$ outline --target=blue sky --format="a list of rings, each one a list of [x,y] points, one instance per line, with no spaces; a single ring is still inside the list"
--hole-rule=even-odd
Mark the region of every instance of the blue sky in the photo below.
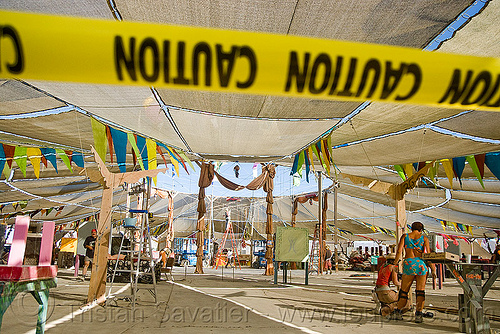
[[[309,183],[306,182],[304,172],[299,186],[293,186],[289,167],[277,166],[274,181],[274,187],[273,196],[288,196],[317,191],[317,181],[315,176],[311,173],[309,176]],[[159,174],[157,187],[167,190],[172,190],[184,193],[199,193],[198,182],[200,169],[195,164],[196,172],[188,166],[189,175],[180,167],[180,176],[172,176],[172,169],[168,174]],[[253,163],[245,163],[227,162],[222,165],[218,172],[226,178],[240,185],[246,185],[253,180]],[[213,195],[227,197],[262,197],[266,195],[263,190],[252,191],[245,189],[238,191],[232,191],[225,188],[214,178],[213,184],[206,189],[206,194],[211,195],[213,190]],[[332,184],[330,180],[323,178],[323,189]],[[234,167],[238,164],[240,166],[239,177],[235,177]],[[261,174],[261,165],[257,165],[257,175]],[[160,169],[165,166],[159,166]]]

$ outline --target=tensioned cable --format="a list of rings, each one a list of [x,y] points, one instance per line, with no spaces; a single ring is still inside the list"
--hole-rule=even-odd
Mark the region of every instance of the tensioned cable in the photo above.
[[[241,119],[245,120],[266,121],[288,122],[317,121],[324,121],[341,120],[341,117],[321,118],[278,118],[262,117],[250,116],[236,115],[215,113],[207,111],[198,110],[185,108],[182,107],[165,104],[167,108],[176,110],[184,112],[199,114],[216,117],[227,118]]]
[[[168,108],[157,92],[156,88],[152,87],[151,86],[151,90],[155,98],[159,104],[161,109],[164,113],[174,130],[180,139],[189,151],[192,152],[192,150],[182,134],[176,124],[171,114],[170,113]]]
[[[409,210],[406,212],[411,213],[418,213],[434,209],[446,205],[452,198],[451,193],[449,189],[443,188],[444,191],[445,189],[445,200],[439,204],[416,210],[413,211]],[[390,218],[395,216],[395,214],[392,214],[388,215],[375,216],[361,217],[356,217],[356,219],[367,219],[386,218]],[[356,198],[358,197],[356,197],[344,194],[342,195],[345,196]],[[359,199],[364,201],[371,202],[369,201],[364,199],[358,198]],[[378,203],[377,204],[385,206],[384,204]],[[343,216],[350,218],[350,216]],[[331,211],[331,208],[327,210]],[[344,219],[339,219],[342,220],[346,220]]]
[[[350,120],[371,104],[371,101],[365,101],[356,108],[353,111],[343,118],[331,128],[315,138],[306,145],[305,145],[290,155],[281,158],[277,160],[277,161],[285,159],[292,156],[305,149],[325,136],[331,133],[335,130],[339,128],[343,125],[350,121]]]
[[[30,112],[18,114],[4,115],[0,116],[0,120],[9,120],[24,119],[35,118],[44,116],[55,115],[73,111],[73,107],[65,105],[67,106],[58,107],[52,109]]]
[[[474,141],[486,143],[499,145],[500,144],[500,140],[489,139],[461,133],[454,131],[446,129],[431,125],[426,126],[426,128],[428,128],[436,132],[457,137],[461,139],[466,139]]]
[[[461,139],[468,139],[474,141],[499,145],[500,144],[500,140],[491,139],[469,135],[446,129],[433,125],[427,124],[423,124],[408,129],[382,135],[372,137],[343,144],[341,145],[337,145],[332,147],[333,149],[356,145],[359,144],[398,135],[405,133],[419,130],[424,129],[430,129],[436,132],[440,133],[454,136]]]
[[[477,0],[458,15],[456,19],[438,34],[423,50],[432,51],[436,50],[446,41],[450,39],[454,36],[456,32],[465,26],[471,19],[479,14],[486,7],[490,0]]]
[[[51,142],[45,140],[37,139],[21,135],[8,132],[7,132],[0,130],[0,134],[3,134],[20,138],[31,141],[35,141],[46,144],[47,146],[57,148],[62,148],[66,150],[79,150],[79,148],[77,147],[70,146],[57,143]],[[38,146],[40,145],[36,145],[29,142],[22,142],[23,145],[32,147],[34,146]],[[10,142],[12,141],[2,139],[2,142]],[[85,152],[89,152],[91,150],[85,150]]]
[[[79,125],[78,117],[75,117],[78,131],[78,136],[80,144],[81,149],[83,150],[83,146],[81,133]],[[95,198],[90,198],[90,202],[92,206],[94,205],[93,200]],[[86,180],[87,184],[90,184],[90,180],[87,176]],[[93,214],[96,214],[96,212],[100,212],[100,208],[99,210],[93,210]],[[85,158],[84,159],[85,161]]]
[[[94,210],[98,210],[98,209],[94,207],[86,206],[75,203],[71,203],[58,201],[47,198],[30,193],[29,192],[19,188],[10,183],[8,180],[1,181],[11,188],[24,194],[39,199],[46,200],[50,202],[57,203],[57,204],[70,205],[80,207]]]

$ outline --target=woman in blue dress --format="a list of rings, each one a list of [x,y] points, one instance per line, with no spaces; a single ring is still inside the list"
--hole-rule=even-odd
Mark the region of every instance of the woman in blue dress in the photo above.
[[[423,315],[422,311],[424,306],[425,296],[425,287],[427,276],[429,269],[423,259],[421,258],[422,254],[430,252],[429,239],[423,235],[424,225],[420,222],[414,222],[411,227],[412,231],[402,236],[399,242],[395,260],[395,264],[398,264],[402,257],[404,247],[405,255],[403,262],[403,272],[401,286],[399,291],[397,308],[394,310],[393,319],[402,320],[402,314],[400,310],[407,304],[408,296],[413,281],[416,281],[416,288],[415,292],[416,298],[416,303],[415,322],[420,324],[423,320]]]

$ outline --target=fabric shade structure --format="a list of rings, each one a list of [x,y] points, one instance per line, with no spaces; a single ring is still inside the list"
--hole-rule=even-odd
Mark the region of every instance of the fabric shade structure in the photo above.
[[[41,143],[88,151],[92,136],[89,122],[84,119],[92,115],[107,122],[208,159],[248,161],[278,161],[295,153],[329,131],[333,133],[334,161],[341,165],[386,165],[481,153],[500,150],[497,127],[500,114],[476,110],[454,110],[430,107],[374,103],[338,102],[269,96],[260,96],[162,89],[50,82],[4,80],[0,88],[0,112],[2,117],[0,140],[7,142]],[[364,1],[362,5],[352,0],[337,1],[333,3],[310,3],[306,1],[273,3],[246,1],[202,1],[193,6],[180,0],[167,4],[160,1],[151,1],[146,4],[133,0],[120,0],[110,7],[100,1],[86,1],[84,6],[77,1],[54,1],[38,7],[27,1],[4,1],[0,7],[4,9],[128,21],[140,21],[254,31],[402,46],[453,53],[496,57],[500,52],[495,26],[500,16],[497,2],[449,1],[423,1],[415,3]],[[419,142],[418,149],[400,146]],[[273,138],[275,145],[268,145],[268,138]],[[446,33],[457,31],[449,40]],[[210,140],[206,140],[205,133],[211,133]]]
[[[329,134],[332,158],[339,172],[394,184],[402,182],[392,166],[496,152],[500,151],[500,113],[480,110],[448,109],[428,106],[330,101],[311,99],[165,89],[25,80],[0,79],[0,143],[13,147],[18,146],[56,149],[83,153],[85,167],[93,167],[89,149],[95,142],[91,118],[136,139],[142,152],[135,153],[132,145],[119,146],[120,166],[108,150],[103,158],[111,170],[133,170],[138,162],[149,159],[141,144],[148,138],[161,144],[156,149],[163,153],[172,147],[193,159],[268,163],[291,166],[295,155]],[[299,1],[203,0],[194,2],[149,0],[81,1],[47,1],[5,0],[0,5],[0,9],[127,21],[137,21],[251,31],[409,47],[428,51],[492,57],[500,55],[500,37],[498,30],[500,3],[495,1],[452,0],[411,2],[367,0],[362,2],[350,0],[330,1]],[[34,220],[54,219],[59,224],[91,216],[98,212],[100,205],[99,185],[73,172],[57,157],[56,168],[41,166],[38,176],[28,158],[26,171],[10,159],[4,159],[11,172],[2,174],[1,203],[7,203],[0,213],[10,224],[17,209],[11,204],[27,200],[26,211],[46,210],[33,215]],[[486,167],[483,189],[467,163],[460,182],[450,183],[441,165],[438,171],[438,187],[421,185],[406,196],[408,219],[420,219],[434,231],[443,230],[437,219],[473,225],[479,229],[500,229],[499,182]],[[394,209],[390,198],[345,179],[339,174],[341,186],[339,193],[339,228],[361,235],[374,234],[385,239],[365,223],[392,230],[394,223]],[[286,224],[291,218],[291,199],[273,198],[272,190],[267,197],[265,223]],[[198,216],[186,216],[198,199],[178,194],[174,199],[174,222],[186,227],[174,233],[189,234],[194,228],[190,220],[198,221]],[[310,226],[317,217],[314,204],[300,203],[298,207],[296,227]],[[124,219],[125,190],[117,188],[113,197],[112,220]],[[255,228],[268,238],[274,227],[264,226]],[[317,170],[323,168],[315,157],[309,166]],[[48,208],[63,207],[46,215]],[[153,201],[159,213],[165,208]],[[183,164],[173,158],[165,163]],[[327,227],[332,212],[327,209]],[[328,208],[333,208],[330,195]],[[274,201],[271,211],[267,205]]]
[[[410,191],[406,196],[406,207],[409,222],[417,220],[422,221],[429,232],[453,234],[469,238],[487,236],[491,238],[496,236],[495,230],[499,230],[500,181],[486,178],[484,190],[476,180],[463,179],[462,188],[456,181],[451,192],[447,186],[448,179],[441,174],[438,188],[422,186]],[[0,184],[1,196],[12,200],[13,204],[4,205],[0,214],[8,221],[14,218],[7,218],[10,214],[23,213],[32,215],[32,221],[41,223],[46,220],[52,220],[66,229],[74,229],[72,223],[99,214],[102,192],[98,184],[84,180],[79,176],[62,177],[36,180],[18,180]],[[338,219],[337,226],[340,240],[366,240],[366,238],[395,242],[392,234],[373,230],[371,226],[393,231],[395,215],[392,199],[387,195],[373,192],[367,187],[354,183],[348,178],[341,178],[338,193]],[[266,193],[262,191],[256,191],[256,197],[237,197],[230,199],[225,196],[213,198],[213,223],[215,232],[222,234],[225,229],[224,211],[229,208],[236,237],[267,240],[267,223],[268,219]],[[168,227],[169,215],[172,214],[173,228],[176,237],[194,236],[198,230],[198,194],[189,194],[173,192],[173,212],[168,210],[169,200],[153,194],[150,200],[151,205],[150,210],[154,216],[151,222],[152,228]],[[272,234],[277,226],[291,226],[292,222],[294,197],[290,196],[273,196]],[[308,200],[303,203],[298,203],[295,221],[295,227],[308,227],[311,238],[318,220],[318,211],[317,202]],[[126,216],[126,191],[119,187],[113,194],[112,220],[119,224]],[[325,215],[327,227],[326,236],[327,240],[331,240],[333,229],[333,196],[328,196],[328,208]],[[359,167],[341,168],[342,170],[372,178],[375,171],[371,168]],[[472,226],[472,231],[460,231],[450,224],[443,229],[440,220]],[[397,179],[397,173],[386,170],[378,169],[379,178],[386,181]],[[21,201],[26,201],[27,205],[23,208],[12,205]],[[211,195],[204,200],[205,207],[210,208]],[[303,194],[298,196],[314,197],[314,194]],[[464,175],[470,174],[466,166]],[[132,202],[130,207],[135,207],[138,203]],[[205,226],[212,221],[205,219]],[[206,213],[205,217],[212,217],[211,213]]]

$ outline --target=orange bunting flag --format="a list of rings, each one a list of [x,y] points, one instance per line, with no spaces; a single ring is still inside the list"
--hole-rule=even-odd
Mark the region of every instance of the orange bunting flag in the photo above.
[[[113,144],[111,132],[110,128],[106,124],[106,136],[107,138],[110,155],[110,161],[112,164],[114,160],[113,159],[114,152],[113,149]],[[104,159],[103,161],[105,161]]]

